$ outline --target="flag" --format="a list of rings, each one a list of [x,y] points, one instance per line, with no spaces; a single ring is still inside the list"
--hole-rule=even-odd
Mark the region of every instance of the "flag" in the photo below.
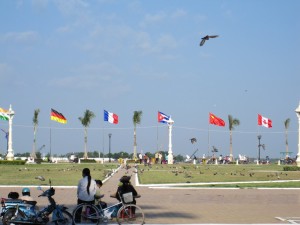
[[[8,112],[9,111],[1,108],[0,109],[0,118],[1,120],[5,120],[8,121],[9,119]]]
[[[104,111],[104,121],[108,121],[109,123],[118,124],[118,115],[107,111],[105,109]]]
[[[258,125],[263,126],[269,128],[273,127],[272,126],[272,120],[269,119],[264,117],[259,114],[258,115]]]
[[[170,116],[167,116],[167,115],[163,113],[158,111],[158,122],[163,123],[167,123],[171,120]]]
[[[57,121],[57,122],[65,124],[67,123],[67,119],[63,116],[64,115],[60,113],[53,109],[51,109],[51,120]]]
[[[210,113],[209,114],[209,123],[212,124],[219,126],[225,126],[225,122],[220,118],[216,117],[214,114]]]

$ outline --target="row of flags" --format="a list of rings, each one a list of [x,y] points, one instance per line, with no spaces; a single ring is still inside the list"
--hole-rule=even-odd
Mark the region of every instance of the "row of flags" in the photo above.
[[[57,122],[65,124],[67,123],[67,119],[65,118],[63,114],[51,108],[50,119]],[[106,121],[113,124],[118,124],[119,120],[119,118],[117,114],[104,110],[104,121]],[[225,126],[225,124],[224,120],[216,116],[212,113],[209,113],[209,124],[210,124],[218,126]],[[261,116],[263,115],[258,114],[258,125],[270,128],[272,127],[272,120],[268,118]],[[159,111],[158,110],[157,118],[159,123],[163,123],[174,122],[171,118],[171,116],[169,116]],[[0,108],[0,119],[3,120],[7,120],[9,119],[8,110],[7,110]]]
[[[258,114],[258,124],[259,126],[263,126],[267,128],[272,128],[272,120],[268,118],[261,116],[263,115]],[[221,126],[225,126],[225,121],[211,113],[209,113],[209,123],[214,125]]]

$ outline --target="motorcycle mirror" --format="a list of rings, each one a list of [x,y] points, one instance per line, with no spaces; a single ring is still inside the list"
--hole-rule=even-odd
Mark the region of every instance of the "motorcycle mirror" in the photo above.
[[[37,190],[41,190],[43,189],[39,186],[38,185]]]

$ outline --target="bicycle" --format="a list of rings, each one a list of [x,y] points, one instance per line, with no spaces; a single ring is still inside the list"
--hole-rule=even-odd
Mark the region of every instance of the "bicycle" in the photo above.
[[[96,205],[85,203],[79,204],[73,211],[73,220],[75,225],[86,224],[106,224],[111,219],[116,218],[117,223],[121,225],[122,224],[139,224],[143,225],[145,220],[144,214],[141,208],[134,204],[130,204],[127,202],[132,202],[133,198],[131,191],[130,193],[123,194],[123,198],[120,202],[103,209],[100,203]],[[135,196],[136,199],[141,196]],[[115,196],[110,195],[114,198]]]

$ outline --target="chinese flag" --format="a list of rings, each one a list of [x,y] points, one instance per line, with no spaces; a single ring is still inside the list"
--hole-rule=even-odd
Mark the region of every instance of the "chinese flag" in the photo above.
[[[213,114],[211,113],[209,113],[209,123],[214,125],[221,126],[225,126],[225,122],[220,118],[219,118]]]

